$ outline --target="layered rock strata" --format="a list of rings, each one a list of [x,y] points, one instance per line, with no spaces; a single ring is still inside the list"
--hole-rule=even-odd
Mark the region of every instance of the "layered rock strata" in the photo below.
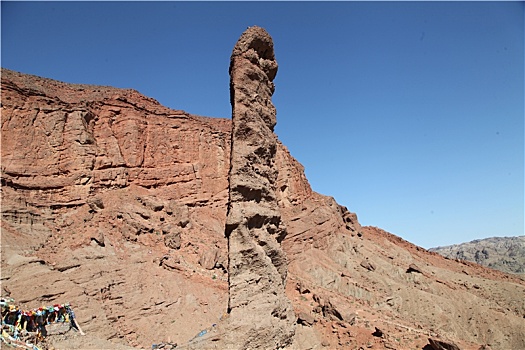
[[[69,84],[1,69],[1,238],[0,243],[1,295],[15,298],[24,309],[69,301],[86,336],[70,331],[69,335],[46,338],[49,349],[115,349],[148,348],[155,344],[178,343],[177,349],[209,349],[271,348],[277,345],[256,339],[252,344],[240,333],[250,329],[244,326],[231,333],[226,327],[232,318],[224,318],[228,303],[227,240],[224,236],[228,200],[232,120],[200,117],[162,106],[154,100],[135,91],[100,86]],[[525,335],[523,331],[525,283],[522,276],[510,275],[463,260],[446,259],[380,229],[360,226],[356,216],[331,198],[313,191],[304,175],[304,167],[278,142],[274,165],[278,170],[276,197],[287,234],[282,243],[288,262],[286,293],[299,320],[291,349],[420,349],[430,347],[428,338],[452,341],[462,349],[525,349]],[[239,307],[231,312],[238,317],[229,325],[236,326],[243,322],[272,327],[264,308]],[[274,336],[274,332],[259,332],[261,338]],[[375,268],[370,270],[361,266],[362,261]],[[375,336],[374,328],[381,329],[382,337]]]
[[[278,66],[274,56],[273,43],[269,34],[263,28],[251,27],[244,32],[233,49],[230,66],[230,88],[232,108],[232,141],[229,181],[229,204],[226,223],[226,232],[229,248],[229,294],[230,330],[236,345],[242,348],[279,348],[289,345],[293,341],[295,317],[291,303],[284,294],[287,272],[287,258],[280,244],[287,234],[281,216],[276,191],[278,173],[276,165],[277,139],[273,131],[276,121],[276,112],[271,100],[274,89],[273,79],[276,75]]]
[[[74,305],[77,318],[85,333],[112,342],[90,347],[101,349],[116,349],[119,343],[145,348],[166,339],[165,333],[179,342],[187,341],[207,325],[214,324],[227,308],[227,241],[223,235],[228,197],[228,180],[231,124],[229,120],[200,117],[166,107],[134,90],[79,84],[71,84],[1,69],[1,255],[1,296],[9,292],[24,308],[68,301]],[[86,349],[87,341],[76,347]],[[55,348],[75,348],[70,344]]]

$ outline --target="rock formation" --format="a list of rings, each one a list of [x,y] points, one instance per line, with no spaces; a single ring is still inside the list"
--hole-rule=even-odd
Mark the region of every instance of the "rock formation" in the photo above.
[[[47,304],[49,300],[73,303],[79,321],[86,333],[112,343],[96,342],[92,349],[115,349],[119,343],[150,348],[152,343],[174,339],[188,340],[206,326],[216,323],[227,307],[227,275],[223,268],[227,265],[227,241],[224,235],[228,192],[231,122],[225,119],[199,117],[180,110],[169,109],[135,91],[107,87],[64,83],[2,69],[1,152],[2,212],[1,231],[2,287],[9,288],[13,297],[25,308]],[[217,260],[211,270],[202,267],[199,261],[205,262],[210,255]],[[79,347],[85,348],[89,343],[81,338]],[[205,279],[191,278],[195,271]],[[72,342],[58,348],[74,348]]]
[[[286,235],[286,229],[282,220],[276,193],[278,170],[276,166],[277,139],[273,131],[276,121],[276,112],[271,100],[274,89],[273,80],[277,72],[272,39],[266,31],[259,27],[251,27],[244,32],[233,49],[230,66],[230,82],[232,110],[232,140],[229,179],[229,201],[225,232],[228,238],[229,274],[229,307],[232,342],[243,348],[280,348],[291,344],[294,333],[295,316],[291,303],[284,294],[287,274],[287,260],[281,244]]]
[[[330,197],[312,191],[301,165],[278,140],[273,158],[257,155],[253,165],[241,156],[231,156],[232,120],[201,117],[168,108],[134,90],[65,83],[1,69],[1,296],[12,296],[23,309],[70,301],[86,337],[74,332],[47,339],[46,346],[58,349],[113,349],[152,348],[152,344],[178,344],[177,349],[275,347],[290,340],[292,319],[267,318],[269,302],[251,294],[266,295],[253,287],[271,278],[283,287],[297,317],[291,349],[430,349],[429,338],[452,342],[462,349],[525,349],[525,335],[523,331],[525,283],[522,275],[508,274],[463,260],[446,259],[378,228],[360,226],[356,216]],[[280,240],[287,260],[277,244],[260,253],[266,265],[251,266],[253,273],[245,269],[228,272],[228,241],[224,234],[227,225],[231,237],[238,233],[246,234],[246,247],[253,250],[253,234],[268,231],[269,244]],[[256,217],[241,214],[248,220],[227,218],[230,168],[244,171],[243,164],[258,170],[259,174],[248,169],[237,178],[250,186],[238,186],[230,203],[264,205]],[[239,108],[266,106],[260,94],[247,96],[232,90],[232,100],[246,98]],[[267,52],[257,53],[267,79],[275,73]],[[249,335],[257,333],[262,338],[274,335],[278,341],[259,339],[247,345]],[[237,295],[229,300],[229,275],[237,284]],[[272,130],[275,114],[263,114],[267,128]],[[265,76],[246,62],[250,77]],[[257,51],[265,41],[243,42]],[[274,324],[283,325],[282,333],[275,335]],[[376,327],[382,331],[382,337],[373,336]],[[271,277],[257,274],[272,270]],[[259,165],[263,159],[274,167]],[[249,137],[251,129],[240,127]],[[366,261],[373,271],[361,266]],[[233,259],[242,263],[242,254]],[[489,259],[495,254],[487,248]],[[269,205],[276,200],[278,209]]]
[[[460,350],[460,348],[455,344],[453,342],[449,342],[441,340],[429,338],[428,340],[430,345],[433,350]]]
[[[452,259],[465,260],[478,263],[478,264],[499,270],[509,273],[525,274],[525,236],[519,236],[515,237],[493,237],[449,246],[439,247],[428,249],[431,251],[436,252],[448,258]]]

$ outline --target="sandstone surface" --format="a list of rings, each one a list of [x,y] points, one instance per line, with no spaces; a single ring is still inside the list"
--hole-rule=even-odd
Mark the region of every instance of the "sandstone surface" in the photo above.
[[[229,173],[231,165],[232,120],[201,117],[165,107],[135,91],[97,86],[69,84],[1,69],[1,190],[2,206],[1,233],[1,295],[13,297],[25,309],[47,304],[71,302],[86,336],[73,332],[49,337],[42,347],[60,349],[114,349],[151,348],[153,344],[178,344],[178,348],[216,348],[230,340],[225,335],[234,312],[228,314],[229,294],[228,240],[225,234],[229,196]],[[273,158],[262,158],[274,164],[267,178],[276,177],[275,183],[259,192],[279,205],[268,217],[276,218],[283,237],[281,244],[284,266],[266,258],[266,268],[275,268],[272,278],[280,280],[297,320],[289,349],[429,349],[429,339],[453,344],[462,349],[524,349],[525,281],[521,275],[507,274],[463,260],[446,259],[380,229],[360,226],[356,215],[330,197],[314,192],[308,183],[302,166],[277,139]],[[268,315],[251,313],[254,325]],[[270,114],[263,117],[268,126],[275,122]],[[268,64],[266,77],[272,76],[273,66]],[[240,340],[233,348],[241,348],[247,344]],[[251,191],[237,193],[239,200]],[[373,270],[360,266],[364,260]]]
[[[261,27],[250,27],[242,35],[233,49],[230,67],[230,89],[232,108],[232,140],[229,179],[229,199],[225,233],[228,239],[229,309],[228,345],[244,348],[282,348],[292,343],[295,331],[294,326],[296,320],[292,305],[285,293],[288,261],[280,244],[286,236],[286,229],[282,220],[276,193],[278,173],[276,165],[277,138],[273,132],[276,121],[276,111],[271,99],[275,88],[273,82],[278,67],[274,55],[272,37]]]

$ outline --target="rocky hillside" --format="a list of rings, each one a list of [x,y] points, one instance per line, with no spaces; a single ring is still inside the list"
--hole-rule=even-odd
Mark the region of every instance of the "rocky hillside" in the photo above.
[[[451,260],[421,248],[375,227],[360,227],[357,216],[331,198],[312,191],[301,166],[278,140],[272,138],[272,78],[277,70],[267,40],[255,35],[238,51],[241,68],[232,79],[234,114],[249,118],[231,120],[201,117],[167,108],[135,91],[106,87],[69,84],[3,69],[1,87],[1,188],[2,202],[1,239],[1,296],[13,298],[25,309],[69,301],[86,336],[73,331],[48,338],[40,346],[57,349],[112,349],[151,348],[153,344],[178,344],[177,348],[280,347],[291,349],[439,349],[439,343],[451,349],[524,349],[525,282],[520,276],[507,274],[464,261]],[[266,115],[263,125],[256,116]]]
[[[525,236],[519,236],[517,237],[495,237],[473,241],[466,243],[435,248],[431,248],[430,251],[436,252],[448,258],[453,259],[472,261],[484,266],[510,273],[525,274]]]

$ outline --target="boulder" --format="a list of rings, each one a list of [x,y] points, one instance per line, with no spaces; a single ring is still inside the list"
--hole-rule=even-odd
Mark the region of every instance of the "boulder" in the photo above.
[[[297,322],[306,326],[311,326],[313,325],[315,321],[314,317],[310,314],[305,312],[300,312],[297,318]]]
[[[208,270],[211,270],[215,268],[219,258],[220,252],[219,248],[214,247],[214,248],[207,250],[202,253],[200,258],[199,260],[199,264],[204,268]]]
[[[164,236],[164,243],[166,247],[173,249],[180,249],[181,245],[181,232],[177,230],[175,230],[175,232],[170,233]]]
[[[460,349],[456,344],[451,341],[440,340],[438,339],[432,338],[428,338],[429,343],[432,349],[437,350],[460,350]]]

